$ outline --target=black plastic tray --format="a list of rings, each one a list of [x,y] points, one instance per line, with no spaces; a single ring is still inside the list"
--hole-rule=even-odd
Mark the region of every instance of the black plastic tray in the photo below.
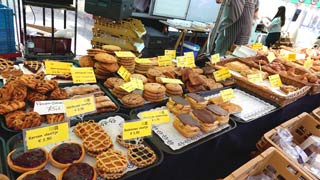
[[[159,104],[167,101],[167,99],[163,100],[162,102],[158,102],[154,103],[152,102],[146,103],[140,106],[132,108],[133,107],[128,107],[123,104],[117,97],[113,96],[110,90],[109,89],[109,88],[104,87],[103,82],[99,82],[98,84],[103,91],[110,97],[110,96],[114,98],[118,105],[119,103],[120,107],[120,108],[123,112],[128,113],[133,109],[141,107],[144,107],[150,105],[157,105]]]
[[[6,152],[5,143],[4,139],[0,138],[0,173],[3,174],[8,175],[8,168],[6,160]]]
[[[126,173],[123,177],[118,179],[119,180],[123,180],[148,170],[157,166],[163,161],[164,156],[161,150],[152,142],[149,139],[145,138],[145,145],[149,146],[154,151],[157,156],[157,158],[155,162],[151,165],[144,168],[139,168],[136,170]],[[6,146],[7,154],[12,150],[18,147],[23,147],[23,140],[22,133],[16,135],[9,139]],[[91,118],[85,117],[84,120],[94,120],[98,122],[102,119],[108,118],[109,117],[120,116],[127,120],[130,119],[128,115],[123,114],[119,113],[113,113],[106,116],[96,116]],[[20,173],[17,173],[9,169],[9,174],[10,179],[15,179],[21,175]],[[75,126],[76,123],[71,124]]]
[[[216,94],[217,94],[222,90],[231,88],[234,89],[238,89],[251,95],[255,97],[272,105],[276,107],[274,110],[272,110],[266,114],[262,115],[265,116],[274,112],[280,109],[281,107],[275,103],[256,94],[246,89],[236,86],[231,86],[229,87],[225,87],[221,89],[217,90],[209,91],[198,92],[197,94],[198,94],[204,97],[209,96]],[[246,121],[234,115],[230,115],[230,119],[231,119],[237,122],[242,123],[248,123],[260,118],[260,117]]]
[[[157,134],[153,132],[153,136],[149,138],[151,141],[163,151],[169,154],[176,155],[181,154],[191,149],[195,148],[200,145],[211,140],[215,139],[215,138],[224,134],[236,128],[237,126],[236,122],[231,119],[229,120],[230,127],[222,130],[216,133],[212,134],[184,147],[178,150],[173,150],[163,142],[163,141]],[[131,111],[130,114],[131,119],[138,119],[138,113],[152,109],[158,107],[165,106],[166,104],[167,103],[163,102],[159,104],[154,104],[142,107],[137,108]]]

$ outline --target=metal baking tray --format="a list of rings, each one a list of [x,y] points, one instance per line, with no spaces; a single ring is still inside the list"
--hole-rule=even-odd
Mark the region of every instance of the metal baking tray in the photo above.
[[[236,122],[231,119],[230,118],[229,124],[230,126],[229,127],[218,132],[210,135],[199,140],[182,148],[177,150],[173,150],[163,142],[163,141],[157,134],[153,132],[153,136],[148,138],[163,151],[169,154],[176,155],[181,154],[189,150],[197,147],[204,143],[214,139],[236,128],[237,126]],[[138,113],[152,109],[157,107],[166,106],[166,102],[163,102],[159,104],[152,104],[145,106],[137,108],[131,111],[130,114],[131,119],[138,119]]]
[[[218,90],[208,91],[198,92],[197,94],[201,95],[201,96],[205,97],[217,94],[222,90],[231,88],[233,89],[237,89],[246,93],[269,104],[276,107],[272,110],[266,113],[259,117],[245,121],[245,120],[234,115],[230,115],[230,119],[232,119],[237,122],[242,123],[248,123],[253,121],[261,117],[265,116],[274,112],[280,109],[281,107],[277,104],[256,94],[246,89],[236,86],[232,86],[230,87],[226,87]]]
[[[164,156],[162,152],[153,142],[146,138],[144,140],[145,145],[149,146],[155,153],[157,157],[156,161],[151,165],[144,168],[139,168],[136,170],[128,172],[122,177],[117,180],[124,180],[128,178],[132,177],[138,174],[153,168],[161,164],[163,160]],[[9,139],[6,145],[6,155],[10,153],[9,152],[18,147],[23,147],[23,140],[22,133],[20,133],[16,135]],[[90,118],[86,117],[85,116],[84,120],[93,120],[97,122],[98,122],[102,119],[110,117],[119,116],[127,120],[130,119],[128,115],[117,113],[113,113],[107,116],[94,116]],[[17,173],[13,171],[9,168],[9,172],[8,174],[10,178],[11,179],[15,179],[21,175],[20,173]],[[75,122],[70,125],[72,126],[76,125],[77,122]]]

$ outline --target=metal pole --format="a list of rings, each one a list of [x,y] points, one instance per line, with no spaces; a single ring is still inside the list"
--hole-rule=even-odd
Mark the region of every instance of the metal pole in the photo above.
[[[52,53],[51,51],[52,55],[55,53],[55,48],[54,33],[54,10],[55,9],[51,8],[51,21],[52,25],[51,23],[52,29],[51,27],[52,32],[51,37],[52,35],[51,39],[52,49]]]
[[[66,29],[67,21],[66,23],[67,17],[67,12],[68,11],[64,10],[64,29]]]
[[[76,3],[75,18],[75,27],[73,28],[75,28],[74,43],[74,54],[76,57],[76,51],[77,37],[77,25],[78,11],[78,0],[76,0],[76,2],[74,3]]]
[[[46,24],[46,23],[45,20],[46,22],[45,16],[45,12],[46,14],[45,8],[42,9],[43,15],[43,26],[47,25]]]
[[[20,42],[19,33],[20,27],[18,27],[18,23],[17,12],[16,5],[16,1],[14,0],[13,3],[14,8],[14,12],[15,16],[14,14],[15,19],[16,33],[18,45],[18,49],[19,53],[21,51],[20,44],[21,40]],[[20,9],[18,9],[19,11],[19,15],[20,13]],[[19,1],[18,2],[19,4]]]

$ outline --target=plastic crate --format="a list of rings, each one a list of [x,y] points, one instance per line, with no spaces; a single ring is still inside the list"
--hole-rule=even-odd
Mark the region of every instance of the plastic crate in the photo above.
[[[0,5],[0,54],[7,54],[16,52],[15,45],[14,25],[13,20],[13,10],[1,4]]]
[[[251,176],[259,175],[263,173],[263,172],[274,175],[275,179],[296,180],[309,180],[308,176],[305,172],[292,162],[278,150],[272,147],[271,147],[255,158],[251,160],[235,171],[233,172],[227,177],[223,180],[244,180]]]
[[[293,159],[286,154],[277,143],[279,141],[279,137],[277,133],[277,130],[286,128],[290,131],[293,136],[293,141],[298,145],[302,144],[310,135],[320,136],[320,122],[307,113],[303,113],[298,116],[293,118],[286,122],[280,125],[274,129],[266,133],[260,142],[260,145],[263,144],[263,148],[270,147],[272,146],[279,150],[280,152],[284,154],[295,164],[300,168],[305,171],[309,178],[307,179],[317,179],[316,177],[301,165],[294,159]]]

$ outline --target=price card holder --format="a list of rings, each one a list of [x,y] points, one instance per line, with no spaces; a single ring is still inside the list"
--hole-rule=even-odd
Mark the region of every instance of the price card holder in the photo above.
[[[177,58],[177,67],[186,67],[187,65],[187,57],[185,56],[180,56],[178,57]]]
[[[137,87],[135,85],[132,81],[125,83],[120,86],[120,88],[124,90],[129,93],[130,93],[136,89]]]
[[[158,65],[161,66],[167,66],[172,65],[172,60],[170,56],[158,56]]]
[[[117,72],[124,80],[128,82],[129,80],[130,82],[131,73],[123,66],[121,66],[118,70]]]
[[[311,59],[311,57],[308,57],[306,61],[304,63],[304,67],[307,69],[309,69],[313,67],[314,60]]]
[[[149,64],[153,62],[149,59],[147,58],[146,58],[136,58],[135,61],[136,63],[143,64]]]
[[[185,51],[184,56],[188,57],[192,57],[194,60],[194,52],[186,52]]]
[[[122,135],[124,140],[132,139],[137,138],[149,136],[153,135],[152,134],[152,120],[150,119],[146,119],[148,120],[139,120],[141,121],[123,123],[123,131]]]
[[[73,65],[72,64],[72,63],[61,62],[57,61],[45,61],[46,73],[47,74],[57,75],[62,74],[68,74],[72,71],[70,70]]]
[[[214,74],[215,79],[217,82],[222,81],[226,79],[231,77],[231,73],[230,73],[228,68],[224,68],[218,71],[216,71],[212,74]]]
[[[176,50],[165,50],[165,56],[168,56],[172,58],[170,59],[175,59],[176,57]]]
[[[276,58],[275,54],[273,52],[269,52],[267,58],[270,64],[271,63],[276,59]]]
[[[142,120],[143,119],[152,119],[152,124],[157,124],[168,123],[170,120],[169,111],[167,110],[159,110],[155,111],[148,111],[141,113]]]
[[[277,74],[269,76],[269,81],[272,87],[274,87],[274,88],[282,86],[282,82],[280,77],[279,74]]]
[[[248,76],[248,80],[253,83],[262,82],[263,80],[262,73],[258,73],[254,74],[249,74]]]
[[[46,146],[50,144],[59,143],[57,142],[62,142],[69,139],[69,121],[68,121],[66,122],[65,122],[53,125],[49,125],[44,127],[28,129],[24,129],[23,132],[23,136],[25,144],[25,150],[29,150]]]
[[[252,46],[253,49],[256,50],[261,50],[263,47],[262,43],[254,43]]]
[[[184,84],[180,79],[176,79],[166,78],[160,78],[163,83],[178,84]]]
[[[94,96],[90,96],[88,97],[73,99],[65,100],[64,103],[64,105],[66,109],[66,116],[68,117],[72,117],[74,116],[87,114],[96,111],[95,97]]]
[[[131,82],[133,83],[136,88],[137,89],[144,90],[144,85],[142,80],[134,78],[131,78]]]
[[[64,101],[58,100],[56,101],[35,101],[34,106],[34,112],[40,113],[39,114],[39,115],[56,114],[66,113],[65,112],[65,110]]]
[[[71,68],[71,73],[73,81],[74,84],[87,83],[96,83],[96,78],[92,67],[88,67],[86,68]]]
[[[214,64],[220,62],[220,54],[215,54],[211,56],[211,63]]]
[[[288,59],[286,60],[291,61],[296,61],[296,56],[298,55],[294,54],[288,54]]]
[[[116,51],[115,53],[117,57],[124,58],[135,58],[136,56],[130,51]]]
[[[226,102],[236,97],[235,96],[233,89],[228,89],[220,91],[220,95],[222,98],[224,103],[225,102]]]
[[[195,61],[194,57],[186,57],[186,61],[187,61],[186,67],[187,67],[191,68],[196,67],[195,62]]]

